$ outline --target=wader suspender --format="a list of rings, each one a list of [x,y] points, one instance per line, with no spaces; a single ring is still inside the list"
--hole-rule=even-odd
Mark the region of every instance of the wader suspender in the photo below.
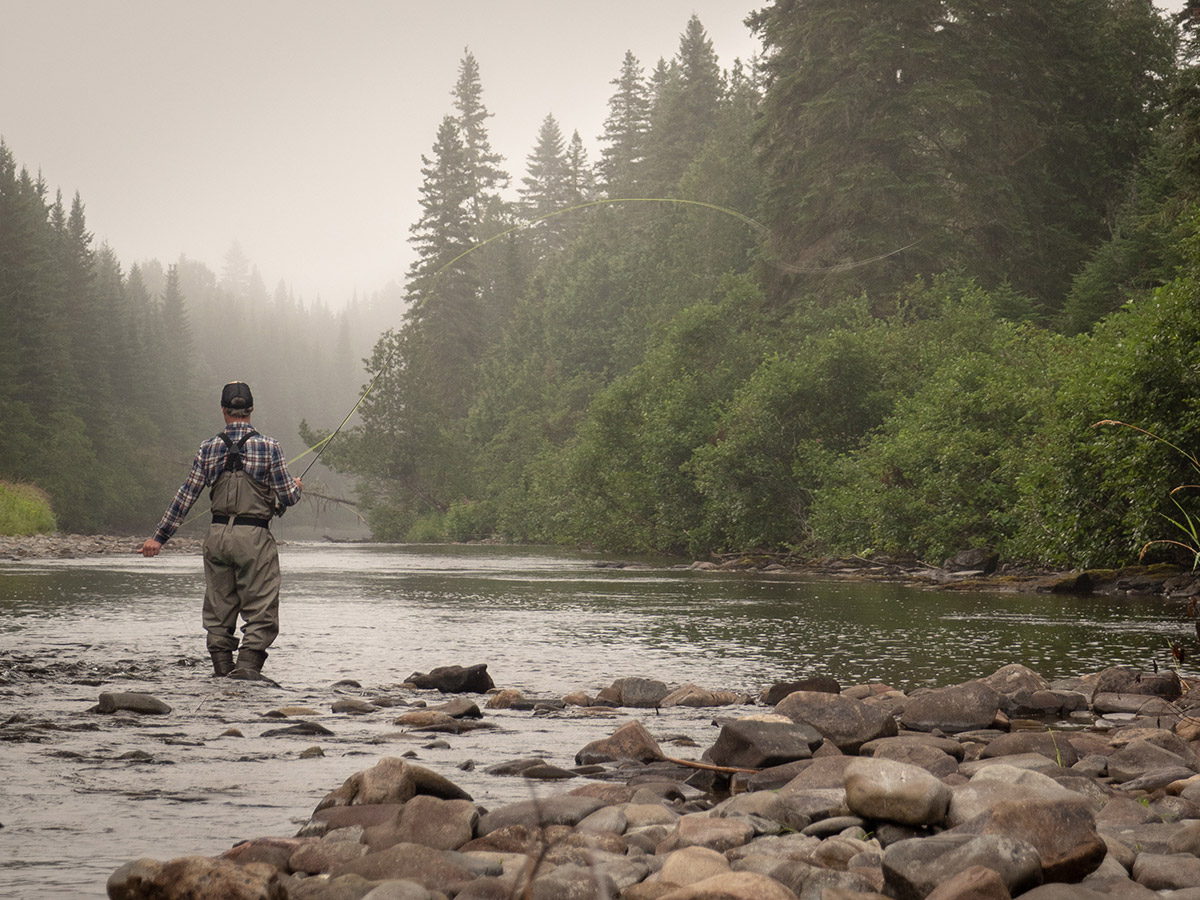
[[[241,455],[248,440],[259,433],[252,429],[235,444],[224,430],[216,436],[226,445],[227,453],[222,471],[229,472],[238,472],[244,470],[244,463]],[[269,527],[270,520],[251,516],[240,516],[232,517],[222,514],[213,514],[212,519],[213,524],[228,524],[232,521],[233,525],[251,525],[259,527]]]

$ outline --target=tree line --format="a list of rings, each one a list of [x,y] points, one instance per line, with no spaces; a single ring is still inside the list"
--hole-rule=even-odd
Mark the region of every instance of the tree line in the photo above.
[[[13,150],[0,141],[0,418],[0,480],[37,486],[49,495],[58,527],[65,531],[143,533],[150,529],[187,472],[199,441],[220,429],[219,390],[228,379],[251,382],[259,408],[255,425],[280,437],[291,452],[300,453],[298,430],[303,415],[332,417],[357,395],[360,362],[387,316],[397,316],[403,301],[396,288],[353,301],[336,313],[319,301],[304,305],[283,282],[271,293],[237,244],[232,247],[219,276],[203,263],[183,257],[165,267],[156,259],[124,267],[113,248],[95,244],[79,194],[69,202],[17,162]]]
[[[517,185],[489,144],[481,70],[468,51],[424,167],[405,322],[375,343],[361,425],[329,452],[334,465],[355,475],[375,536],[389,540],[503,538],[654,552],[881,552],[933,559],[983,543],[1026,561],[1095,564],[1128,560],[1171,525],[1172,488],[1195,479],[1185,456],[1140,432],[1092,423],[1119,418],[1190,448],[1198,435],[1197,147],[1200,95],[1192,18],[1167,19],[1146,3],[1123,0],[1024,0],[999,7],[966,0],[775,0],[748,19],[764,52],[723,69],[698,17],[687,22],[674,55],[647,69],[629,53],[618,67],[596,162],[548,115]]]

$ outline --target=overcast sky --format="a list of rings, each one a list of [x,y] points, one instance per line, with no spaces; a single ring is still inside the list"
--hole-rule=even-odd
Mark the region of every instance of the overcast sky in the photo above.
[[[420,156],[430,152],[440,119],[453,110],[450,94],[466,47],[479,62],[492,144],[518,183],[544,116],[554,114],[567,138],[578,129],[594,162],[609,98],[627,49],[650,71],[659,57],[672,58],[691,13],[699,14],[724,68],[759,51],[759,45],[743,24],[748,13],[766,3],[736,0],[307,0],[0,0],[0,134],[19,164],[37,172],[68,199],[78,190],[97,244],[106,241],[126,266],[151,257],[170,264],[184,254],[219,271],[234,240],[258,267],[269,291],[282,279],[304,298],[339,306],[357,289],[362,296],[403,277],[411,257],[408,228],[419,216]]]

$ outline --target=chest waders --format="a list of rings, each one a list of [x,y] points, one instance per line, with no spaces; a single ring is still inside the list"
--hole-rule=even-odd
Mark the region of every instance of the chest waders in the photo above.
[[[227,446],[224,468],[211,487],[212,523],[203,544],[206,591],[202,617],[215,675],[256,678],[278,633],[280,573],[276,543],[268,527],[274,512],[274,499],[270,488],[254,479],[244,469],[242,453],[247,441],[258,433],[251,431],[235,443],[223,432],[218,436]],[[243,619],[240,649],[235,632],[239,615]],[[233,651],[239,651],[236,666],[233,661]]]

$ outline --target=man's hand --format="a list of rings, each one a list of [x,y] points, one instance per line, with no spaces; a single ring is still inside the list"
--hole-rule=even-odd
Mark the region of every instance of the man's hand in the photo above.
[[[140,552],[145,557],[152,557],[158,555],[163,544],[153,539],[147,539],[142,546]]]

